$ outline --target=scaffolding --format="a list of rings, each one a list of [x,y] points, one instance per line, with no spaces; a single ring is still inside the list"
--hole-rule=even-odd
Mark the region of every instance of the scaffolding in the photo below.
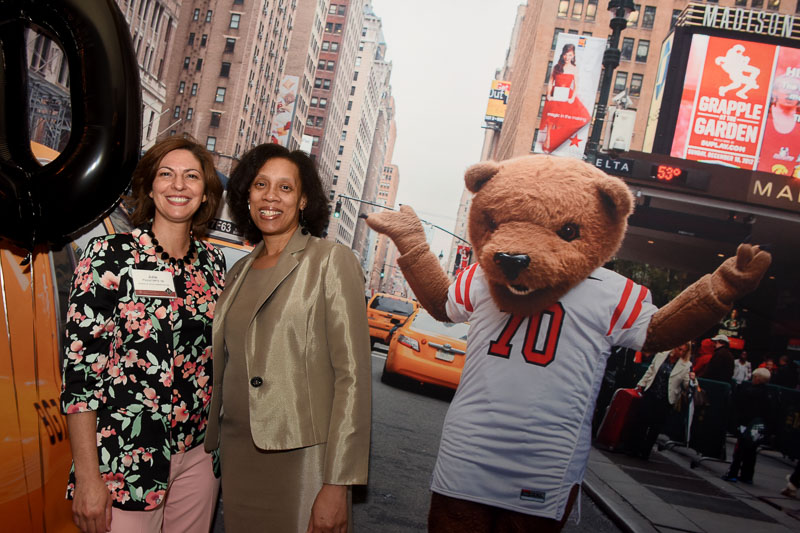
[[[71,102],[69,93],[59,86],[46,80],[42,75],[34,71],[29,70],[28,74],[30,126],[30,139],[58,151],[62,151],[68,141],[72,126],[72,117]]]

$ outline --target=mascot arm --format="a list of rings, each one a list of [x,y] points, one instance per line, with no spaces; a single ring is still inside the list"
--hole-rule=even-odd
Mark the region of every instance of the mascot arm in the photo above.
[[[435,256],[430,250],[426,241],[424,229],[420,221],[411,207],[405,205],[400,207],[399,212],[383,212],[370,214],[367,219],[367,224],[374,230],[389,237],[394,243],[401,255],[398,259],[398,264],[421,305],[437,320],[449,322],[446,311],[447,294],[450,282]]]
[[[655,313],[648,327],[647,336],[642,351],[655,352],[666,350],[701,335],[709,328],[720,321],[732,307],[733,302],[755,289],[771,263],[771,255],[755,246],[741,244],[737,250],[737,255],[726,260],[712,273],[704,276]]]

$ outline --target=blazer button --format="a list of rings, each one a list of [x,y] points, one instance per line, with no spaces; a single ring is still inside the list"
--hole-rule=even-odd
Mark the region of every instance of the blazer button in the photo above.
[[[261,377],[255,376],[257,377],[253,377],[250,381],[250,384],[254,387],[259,387],[263,384],[263,380]]]

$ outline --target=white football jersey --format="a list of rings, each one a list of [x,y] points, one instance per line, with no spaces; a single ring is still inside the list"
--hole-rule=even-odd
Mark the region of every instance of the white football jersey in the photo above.
[[[491,297],[483,270],[477,264],[462,272],[448,291],[447,314],[453,322],[470,321],[466,359],[460,383],[446,416],[431,488],[435,493],[553,519],[562,518],[572,485],[582,482],[590,449],[592,417],[596,398],[611,348],[618,345],[638,350],[643,345],[650,320],[655,310],[647,289],[622,276],[601,267],[539,316],[521,317],[500,311]]]

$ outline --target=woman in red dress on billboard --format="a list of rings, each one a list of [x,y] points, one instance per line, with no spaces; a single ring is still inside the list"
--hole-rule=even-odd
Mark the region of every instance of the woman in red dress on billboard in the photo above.
[[[542,147],[543,151],[550,153],[566,141],[572,135],[589,122],[591,116],[582,102],[577,97],[577,87],[578,69],[576,65],[574,44],[565,44],[557,63],[553,68],[552,75],[548,85],[545,106],[543,112],[542,128],[544,136]]]

